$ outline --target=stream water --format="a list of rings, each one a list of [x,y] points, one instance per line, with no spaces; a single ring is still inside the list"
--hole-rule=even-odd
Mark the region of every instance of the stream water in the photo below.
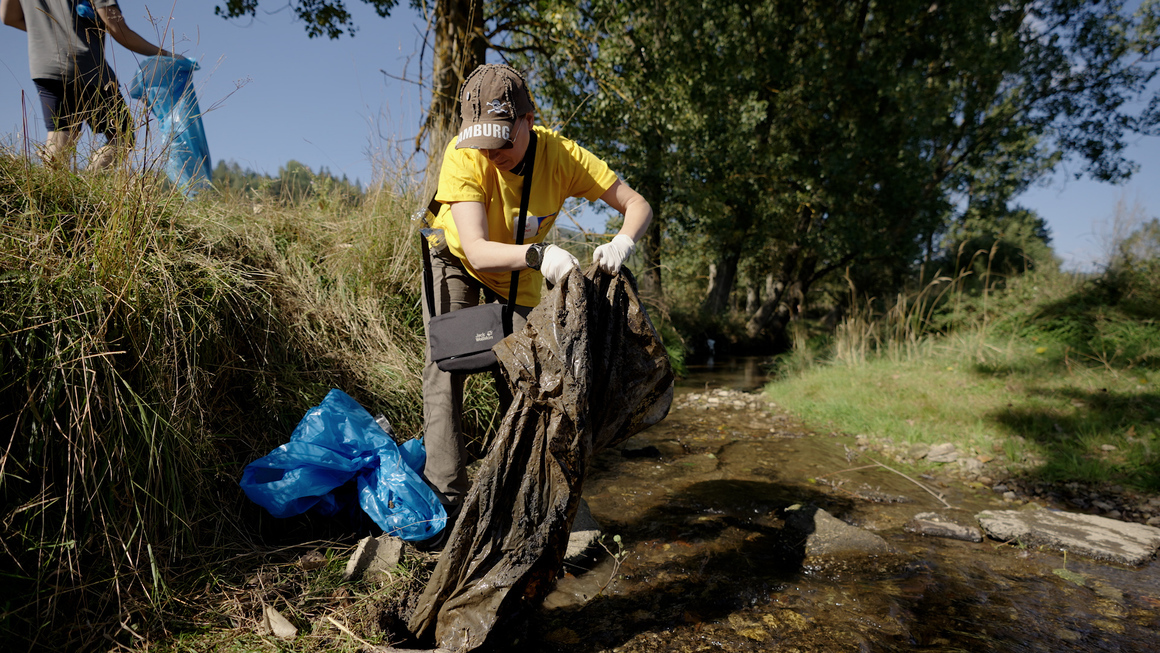
[[[903,477],[878,467],[844,472],[867,462],[852,456],[853,438],[812,434],[788,416],[730,396],[712,405],[703,399],[707,389],[755,390],[765,381],[755,360],[740,360],[698,368],[678,386],[672,411],[664,421],[619,447],[598,455],[583,492],[610,549],[583,568],[572,568],[518,642],[520,650],[600,652],[785,651],[997,651],[1160,651],[1160,562],[1132,568],[987,540],[977,543],[913,535],[902,526],[918,512],[937,512],[968,525],[980,509],[1011,509],[992,493],[949,482],[941,491],[950,508]],[[815,505],[846,522],[880,535],[904,554],[896,558],[851,565],[815,565],[786,554],[780,546],[784,509],[794,504]],[[824,476],[842,482],[823,484],[813,480]]]

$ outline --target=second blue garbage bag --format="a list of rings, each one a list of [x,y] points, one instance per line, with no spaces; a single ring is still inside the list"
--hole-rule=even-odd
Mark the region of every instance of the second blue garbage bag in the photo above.
[[[356,478],[360,506],[385,533],[410,541],[424,540],[438,534],[446,524],[446,513],[437,498],[420,476],[426,456],[420,441],[413,438],[400,447],[361,405],[341,390],[332,389],[319,405],[309,410],[292,433],[289,442],[246,466],[240,484],[247,496],[277,517],[290,517],[314,508],[324,514],[334,514],[342,507],[333,490]]]
[[[160,133],[167,146],[166,174],[172,182],[180,187],[188,197],[211,181],[210,155],[197,98],[192,82],[192,73],[200,67],[194,59],[159,56],[151,56],[142,61],[130,84],[129,97],[144,101],[157,120]]]

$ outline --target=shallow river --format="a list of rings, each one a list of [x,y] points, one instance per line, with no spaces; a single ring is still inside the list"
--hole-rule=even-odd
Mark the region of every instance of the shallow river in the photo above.
[[[710,409],[688,397],[718,388],[752,391],[764,380],[755,364],[738,363],[698,370],[680,385],[667,419],[616,449],[599,454],[583,493],[614,557],[604,554],[584,568],[572,568],[516,648],[532,651],[626,652],[745,651],[998,651],[1160,651],[1160,562],[1134,568],[1104,564],[1047,550],[1026,549],[990,540],[974,543],[913,535],[902,528],[915,513],[933,511],[970,525],[979,509],[1012,509],[991,493],[951,483],[941,491],[952,510],[901,476],[879,468],[842,472],[869,462],[852,456],[853,438],[812,434],[774,409],[732,404],[735,394]],[[880,535],[905,554],[898,559],[867,564],[814,566],[779,547],[783,509],[795,504],[818,506],[847,522]],[[858,496],[907,497],[908,501],[874,502]],[[820,477],[842,482],[825,484],[810,481]]]

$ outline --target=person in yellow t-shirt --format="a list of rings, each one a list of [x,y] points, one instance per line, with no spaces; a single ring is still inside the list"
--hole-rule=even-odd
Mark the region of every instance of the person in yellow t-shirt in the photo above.
[[[572,196],[603,201],[625,216],[621,230],[610,242],[595,248],[592,259],[607,274],[616,274],[650,224],[653,212],[647,201],[612,172],[604,161],[569,139],[534,124],[534,107],[523,76],[509,65],[485,64],[475,69],[460,87],[462,128],[444,154],[436,199],[443,204],[432,226],[443,229],[448,247],[431,255],[436,315],[478,304],[482,292],[486,301],[506,301],[512,271],[520,271],[513,329],[522,329],[529,311],[540,301],[541,279],[558,284],[579,262],[565,249],[543,242],[565,201]],[[427,548],[441,547],[468,489],[467,458],[461,426],[463,375],[442,372],[431,360],[428,349],[423,382],[424,406],[425,478],[448,511],[448,527]],[[524,172],[531,166],[532,179],[523,244],[515,244]],[[501,378],[496,380],[503,410],[511,398]],[[424,325],[431,319],[424,301]]]

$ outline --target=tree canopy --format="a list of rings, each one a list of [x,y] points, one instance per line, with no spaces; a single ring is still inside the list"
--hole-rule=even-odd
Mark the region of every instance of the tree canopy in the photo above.
[[[649,200],[664,207],[669,256],[688,256],[690,241],[702,245],[700,269],[714,268],[704,308],[721,312],[740,271],[746,270],[751,282],[772,274],[769,292],[749,323],[750,336],[785,325],[820,278],[850,267],[873,292],[897,288],[919,261],[936,254],[956,225],[1011,218],[1007,203],[1065,156],[1077,157],[1093,179],[1123,181],[1135,168],[1122,154],[1128,135],[1155,133],[1160,123],[1155,95],[1143,109],[1132,109],[1156,74],[1157,2],[1145,2],[1133,16],[1118,2],[1047,1],[952,3],[910,0],[844,2],[707,0],[692,4],[669,0],[627,4],[608,0],[537,2],[528,8],[542,52],[522,62],[537,71],[538,94],[574,136],[590,145],[649,190]]]
[[[358,29],[343,0],[291,0],[288,5],[297,17],[304,23],[309,38],[324,36],[337,40],[344,32],[352,37]],[[224,5],[220,4],[215,6],[215,14],[227,18],[233,18],[256,15],[260,0],[226,0]],[[398,0],[360,0],[365,4],[372,6],[380,17],[388,17],[392,9],[398,4]],[[413,0],[413,6],[418,6],[422,0]]]
[[[1147,89],[1157,73],[1156,49],[1160,42],[1160,0],[1145,0],[1130,12],[1123,0],[983,0],[966,4],[913,0],[829,2],[822,0],[647,0],[630,4],[613,0],[414,0],[432,13],[436,42],[427,133],[435,155],[453,134],[459,81],[492,51],[529,72],[540,116],[604,158],[652,203],[656,221],[641,249],[645,258],[642,287],[660,297],[662,271],[704,288],[703,310],[719,314],[740,285],[756,296],[746,329],[751,337],[777,332],[805,309],[812,287],[840,271],[871,294],[897,289],[921,263],[937,263],[962,244],[1017,234],[1032,251],[1049,240],[1041,218],[1012,204],[1012,199],[1068,157],[1082,164],[1081,173],[1109,183],[1125,180],[1136,168],[1123,154],[1132,135],[1160,133],[1160,95]],[[293,0],[292,6],[313,36],[354,31],[341,0]],[[225,15],[253,13],[258,0],[228,0]],[[364,0],[386,16],[397,0]]]

